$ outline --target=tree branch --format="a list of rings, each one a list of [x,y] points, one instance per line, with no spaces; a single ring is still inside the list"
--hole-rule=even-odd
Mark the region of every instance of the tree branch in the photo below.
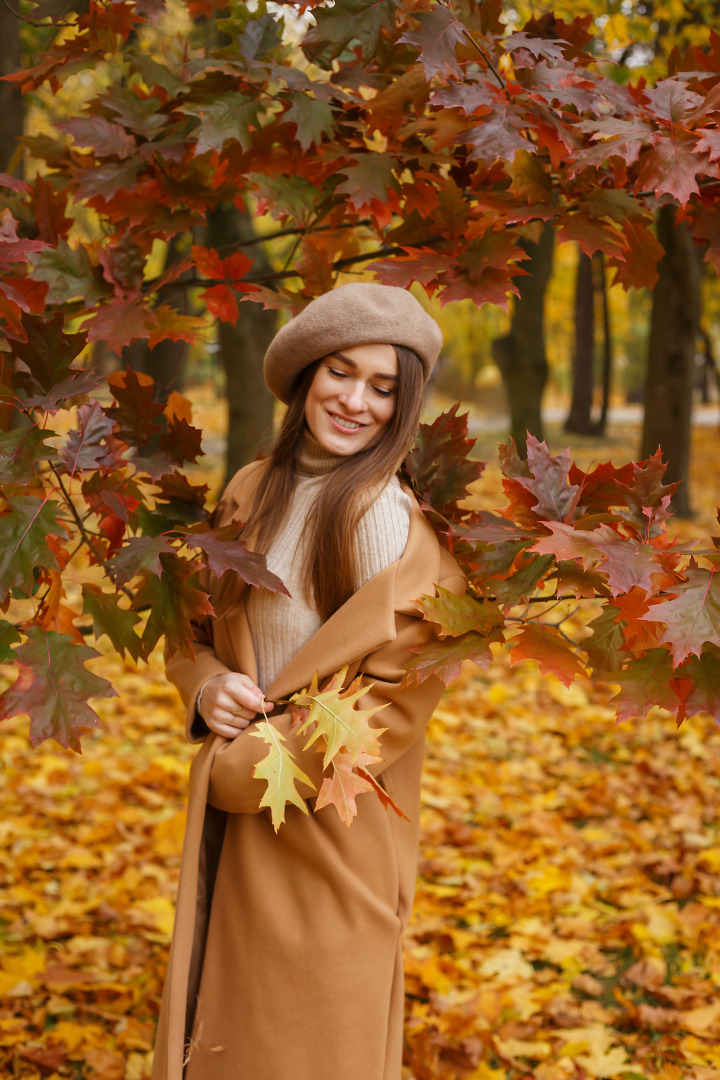
[[[392,245],[388,245],[371,252],[335,260],[331,265],[332,270],[336,272],[363,262],[370,262],[391,255],[402,255],[406,253],[403,247]],[[176,289],[182,291],[196,287],[207,287],[217,284],[228,284],[225,279],[210,278],[192,279],[170,282],[155,291],[171,292]],[[302,276],[298,269],[288,269],[263,275],[253,276],[241,279],[249,284],[262,285],[269,284],[291,278],[297,278]],[[443,239],[440,235],[421,240],[421,246],[429,246]],[[153,292],[151,287],[147,292]]]

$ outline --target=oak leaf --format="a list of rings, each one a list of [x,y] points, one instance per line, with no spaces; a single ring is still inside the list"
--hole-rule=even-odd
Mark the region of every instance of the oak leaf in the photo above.
[[[299,794],[296,784],[301,782],[314,792],[315,787],[312,781],[297,765],[293,756],[285,745],[286,739],[279,730],[267,721],[262,721],[253,725],[248,735],[264,740],[270,748],[268,754],[254,766],[253,776],[266,782],[267,786],[259,805],[270,809],[273,828],[277,831],[285,819],[285,808],[288,803],[295,805],[307,816],[308,808],[305,799]]]
[[[360,680],[356,679],[347,689],[342,689],[348,668],[344,668],[333,676],[321,692],[316,676],[307,690],[294,694],[291,699],[293,706],[305,714],[298,727],[299,734],[308,734],[305,750],[322,738],[324,747],[323,765],[325,769],[340,751],[347,752],[353,765],[370,759],[379,761],[379,737],[387,729],[371,726],[369,722],[371,717],[386,706],[382,705],[367,709],[356,708],[358,700],[370,690],[373,684],[360,685]]]
[[[35,582],[35,568],[57,568],[57,558],[47,542],[49,536],[64,537],[59,504],[51,500],[34,496],[7,496],[9,510],[0,516],[0,602],[6,598],[11,589],[17,588],[27,595],[31,595]]]
[[[720,646],[720,575],[716,566],[709,570],[701,567],[692,567],[687,570],[687,580],[672,586],[675,598],[663,602],[641,618],[650,622],[663,622],[666,628],[662,641],[668,645],[676,666],[680,664],[691,654],[700,657],[705,642]]]
[[[289,595],[288,591],[280,578],[268,569],[263,556],[250,550],[241,538],[242,525],[231,523],[219,529],[213,530],[203,523],[187,531],[183,537],[187,546],[199,548],[203,551],[209,568],[212,574],[219,580],[228,571],[236,573],[248,584]]]
[[[334,805],[340,818],[349,827],[357,814],[356,795],[375,790],[366,775],[361,774],[355,769],[357,762],[353,761],[351,753],[341,750],[335,756],[331,764],[332,772],[330,777],[325,777],[316,800],[316,810],[329,805]]]
[[[537,623],[524,625],[517,636],[512,640],[510,653],[511,661],[515,663],[524,659],[531,659],[537,662],[543,674],[554,673],[567,687],[572,683],[576,675],[586,675],[585,670],[575,652],[570,648],[561,632],[555,626]]]
[[[107,680],[89,671],[85,666],[86,661],[99,656],[97,651],[85,645],[79,645],[67,635],[32,626],[25,631],[27,641],[14,650],[19,672],[17,681],[0,696],[0,719],[26,713],[30,716],[30,741],[34,747],[47,738],[54,738],[60,745],[80,752],[80,736],[82,731],[99,727],[99,718],[88,702],[90,698],[116,696],[116,692]]]
[[[426,620],[439,624],[442,634],[458,637],[469,631],[487,635],[504,623],[502,613],[497,605],[482,599],[477,599],[469,594],[460,596],[439,586],[437,597],[423,596],[416,602]]]
[[[101,385],[102,380],[92,372],[72,368],[71,363],[80,354],[86,343],[85,333],[66,334],[64,330],[64,316],[58,312],[50,319],[35,315],[23,314],[21,322],[26,341],[13,342],[12,350],[23,366],[14,375],[14,386],[22,391],[25,396],[25,408],[39,408],[49,413],[54,413],[65,403],[93,391]]]
[[[607,681],[619,683],[621,688],[611,702],[619,721],[635,718],[644,718],[650,709],[656,706],[664,708],[677,717],[682,706],[673,684],[676,676],[669,652],[664,648],[651,649],[645,656],[637,657],[627,668],[607,673]]]
[[[471,631],[457,637],[450,636],[414,650],[418,654],[406,664],[407,674],[405,678],[407,685],[420,684],[434,676],[446,685],[453,681],[460,674],[464,661],[470,661],[484,670],[488,669],[494,658],[490,647],[492,643],[501,644],[505,641],[501,627],[497,627],[486,635]]]
[[[34,424],[26,428],[18,427],[6,432],[0,432],[0,484],[28,484],[36,474],[36,467],[39,461],[54,461],[57,452],[46,442],[55,436],[55,432],[47,428],[41,428]]]

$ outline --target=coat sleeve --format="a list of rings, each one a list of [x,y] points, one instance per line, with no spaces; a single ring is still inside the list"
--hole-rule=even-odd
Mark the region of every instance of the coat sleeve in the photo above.
[[[192,624],[194,638],[193,645],[194,658],[190,659],[180,652],[165,652],[166,677],[177,689],[186,708],[186,735],[190,742],[199,743],[208,736],[209,730],[196,708],[197,697],[204,683],[214,676],[228,673],[232,670],[218,658],[215,652],[213,642],[213,623],[209,616]],[[238,472],[225,490],[210,519],[212,527],[220,527],[228,522],[235,503],[235,495],[246,474],[257,467],[257,462]],[[201,587],[211,595],[211,599],[216,603],[216,598],[213,594],[213,580],[206,567],[199,574]]]
[[[371,718],[371,724],[386,729],[381,737],[381,760],[370,769],[378,776],[402,756],[423,735],[425,727],[442,694],[443,684],[433,675],[419,686],[402,686],[406,672],[405,666],[415,653],[416,648],[426,645],[435,637],[437,628],[416,614],[403,611],[396,614],[396,638],[362,659],[356,670],[372,687],[359,703],[362,709],[381,705],[386,706]],[[214,758],[210,779],[208,800],[212,806],[230,813],[257,813],[267,784],[252,777],[253,767],[267,754],[267,746],[262,740],[249,736],[250,729],[245,729],[240,735],[219,748]],[[323,779],[322,755],[313,748],[303,749],[306,737],[299,737],[291,727],[292,717],[288,712],[268,718],[284,737],[299,766],[314,783],[316,790],[299,785],[300,794],[305,798],[316,796]],[[458,592],[464,591],[465,583],[460,572],[439,582],[446,588]]]

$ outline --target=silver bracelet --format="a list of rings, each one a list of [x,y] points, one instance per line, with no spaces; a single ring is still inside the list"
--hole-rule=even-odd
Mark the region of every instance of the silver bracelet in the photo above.
[[[206,680],[202,685],[199,691],[195,701],[195,710],[202,718],[202,714],[200,712],[200,708],[204,690],[209,680]]]

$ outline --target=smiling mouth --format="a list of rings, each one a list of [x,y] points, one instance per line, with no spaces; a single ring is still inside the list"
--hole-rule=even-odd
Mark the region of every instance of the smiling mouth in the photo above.
[[[345,418],[331,412],[329,412],[329,415],[333,421],[342,427],[350,431],[352,430],[356,430],[365,426],[364,424]]]

